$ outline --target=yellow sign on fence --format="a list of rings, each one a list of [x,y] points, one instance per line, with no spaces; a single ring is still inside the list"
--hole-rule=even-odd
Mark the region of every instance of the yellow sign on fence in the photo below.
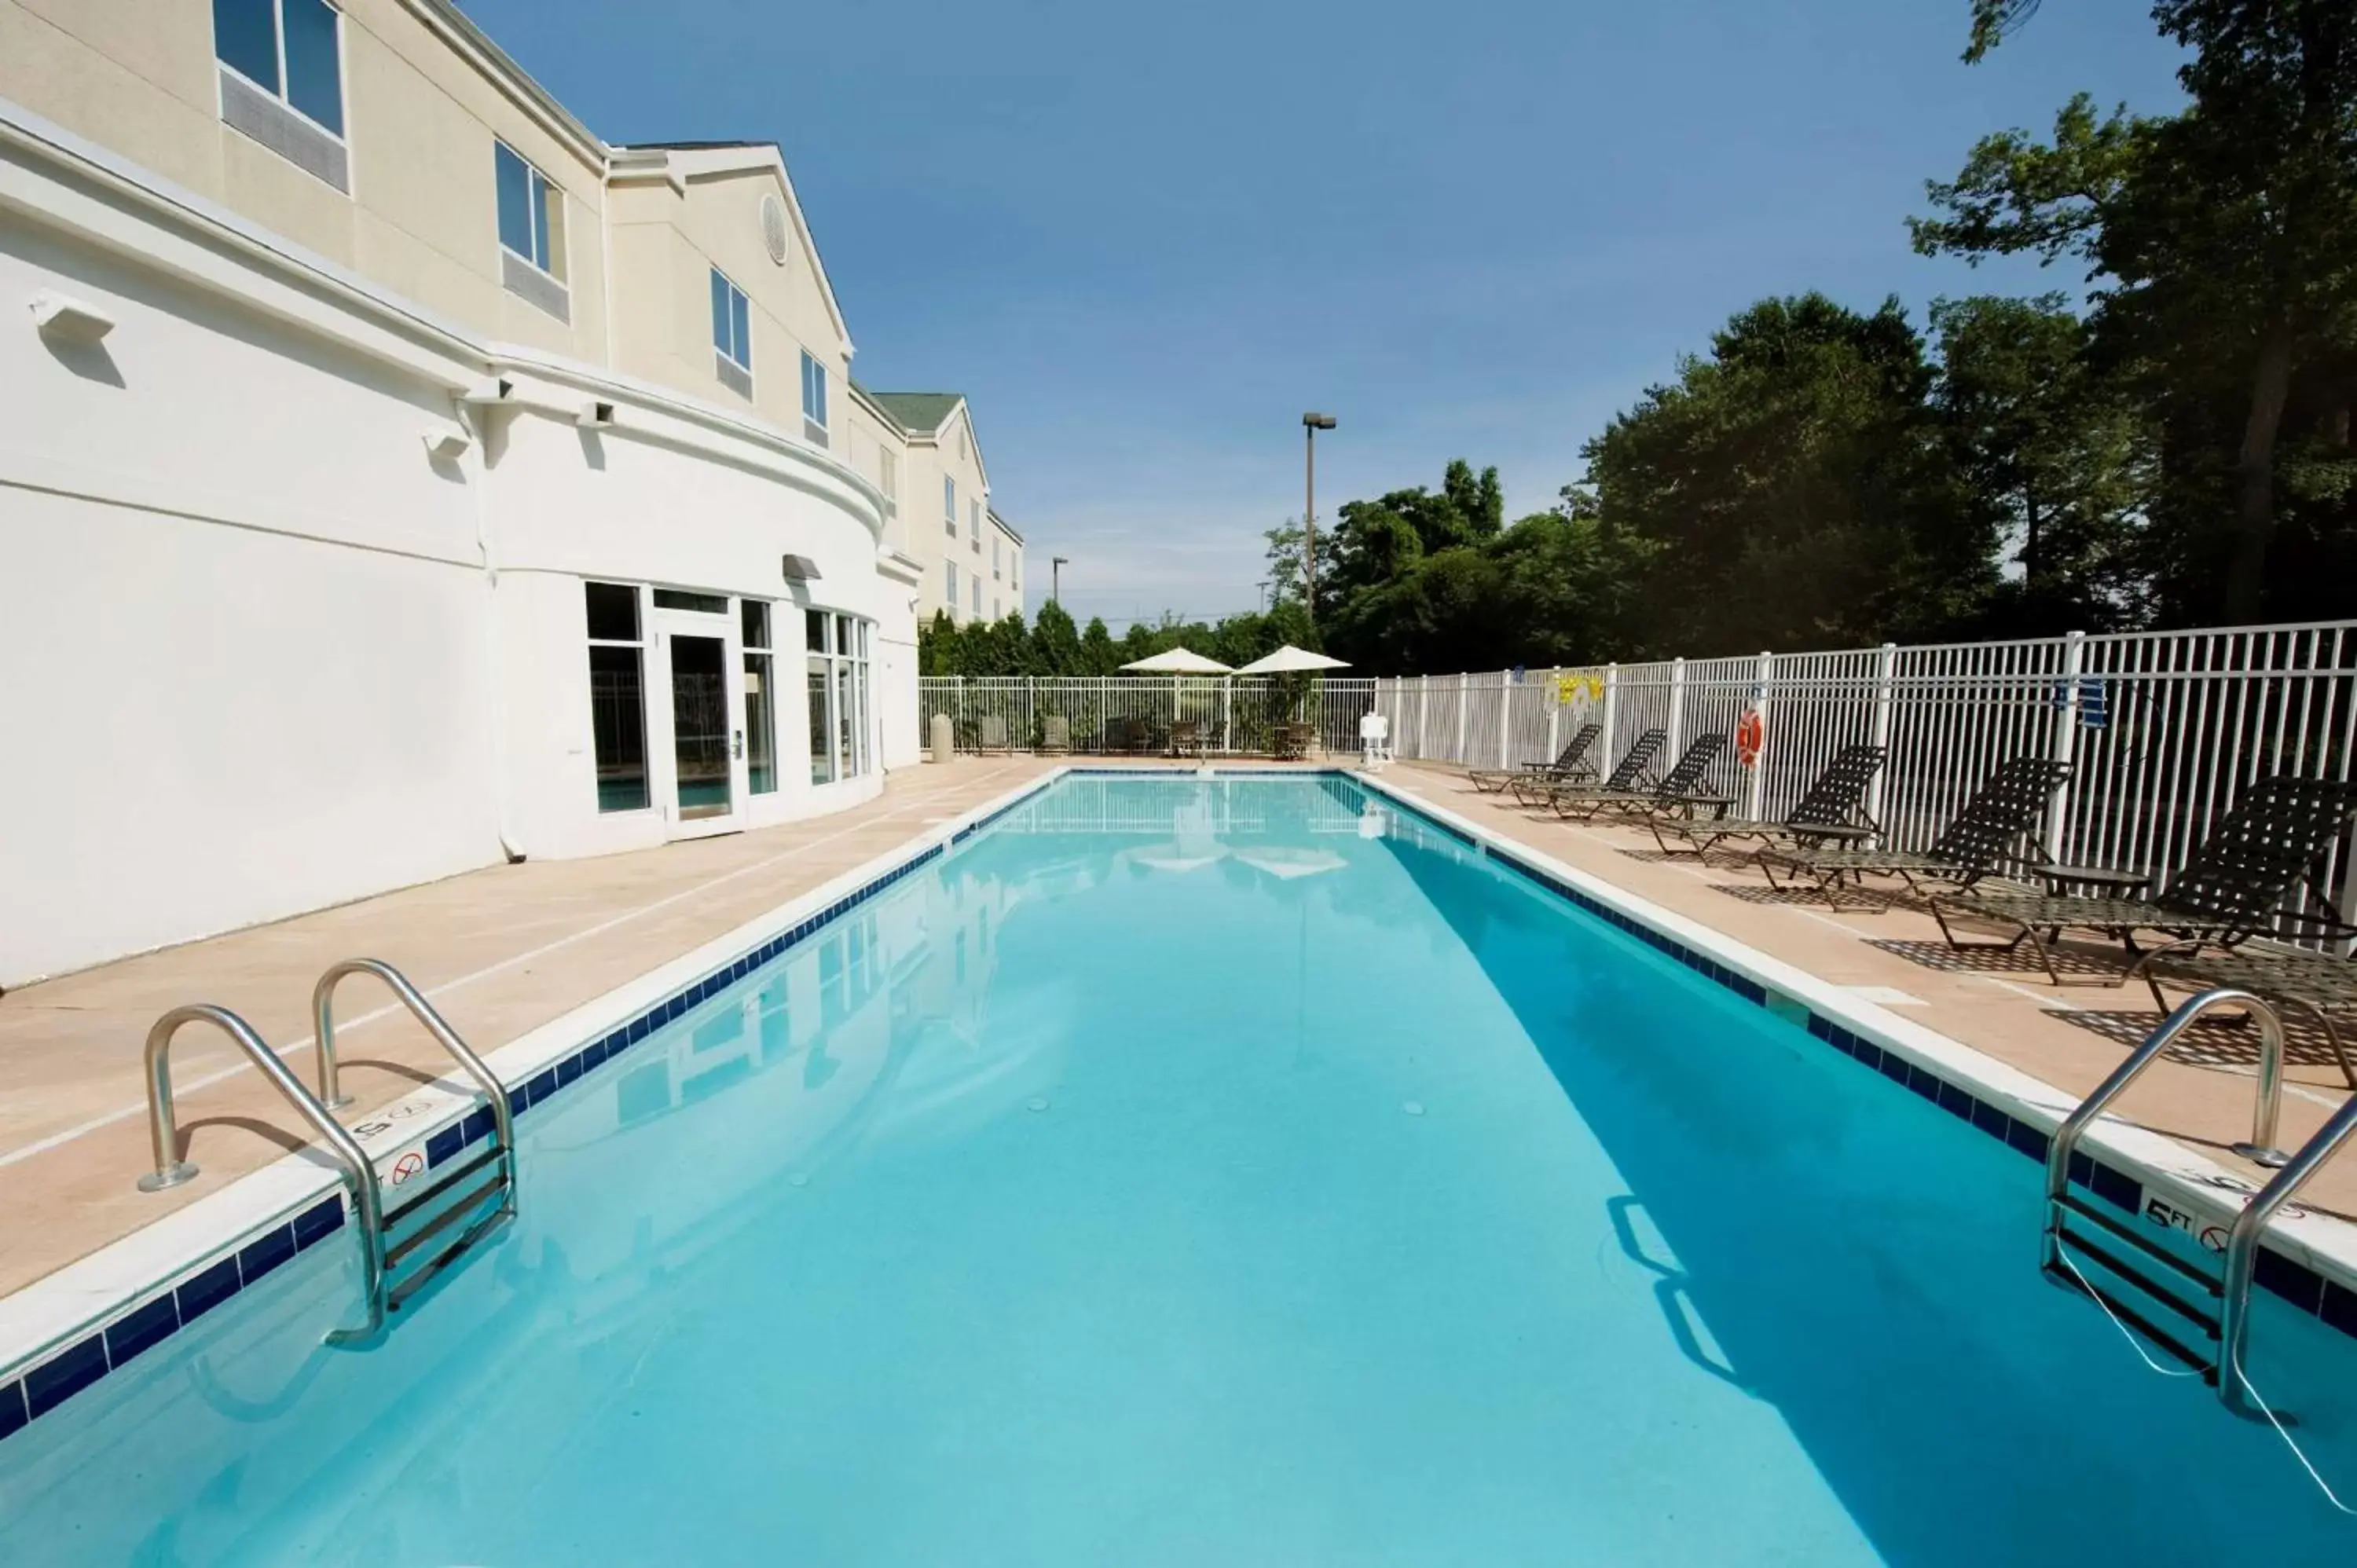
[[[1601,698],[1605,684],[1599,676],[1575,672],[1558,672],[1555,682],[1555,700],[1558,705],[1569,705],[1583,693],[1592,699]]]

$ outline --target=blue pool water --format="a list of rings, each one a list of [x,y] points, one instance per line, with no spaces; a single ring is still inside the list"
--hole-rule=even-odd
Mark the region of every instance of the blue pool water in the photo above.
[[[2357,1535],[2329,1511],[2271,1432],[2231,1420],[2199,1384],[2150,1374],[2094,1308],[2039,1280],[2035,1165],[1781,1021],[1334,779],[1071,779],[712,1000],[524,1123],[522,1219],[363,1353],[317,1344],[353,1307],[349,1247],[326,1244],[0,1445],[0,1563],[34,1564],[1295,1564],[2211,1563],[2346,1551]],[[2351,1369],[2346,1341],[2263,1300],[2254,1338],[2264,1380],[2298,1386],[2330,1455]]]

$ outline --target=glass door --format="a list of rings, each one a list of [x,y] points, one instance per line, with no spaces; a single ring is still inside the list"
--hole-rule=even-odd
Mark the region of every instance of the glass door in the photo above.
[[[676,838],[741,828],[741,808],[747,794],[742,659],[733,603],[727,596],[660,588],[653,591],[654,620],[662,654],[662,675],[655,700],[669,714],[668,779],[658,781]]]
[[[733,810],[730,705],[726,689],[726,648],[723,638],[674,634],[669,639],[677,814],[681,822],[699,821],[729,814]]]

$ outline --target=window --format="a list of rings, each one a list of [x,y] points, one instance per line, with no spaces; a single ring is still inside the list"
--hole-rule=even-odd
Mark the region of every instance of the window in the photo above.
[[[495,180],[502,282],[506,288],[560,320],[569,322],[569,296],[564,285],[565,264],[563,191],[550,182],[543,173],[503,143],[495,141]]]
[[[953,617],[959,607],[959,590],[958,569],[954,562],[944,563],[945,570],[945,605]]]
[[[996,620],[1003,618],[1003,602],[998,596],[994,596],[992,601],[992,618]]]
[[[212,0],[216,57],[221,68],[221,116],[227,124],[341,190],[349,188],[341,87],[339,13],[324,0]]]
[[[646,809],[651,801],[645,740],[643,653],[638,590],[633,586],[590,582],[585,585],[597,809],[602,812]]]
[[[748,792],[754,794],[775,792],[777,786],[770,636],[771,605],[750,599],[741,602],[741,635],[743,649],[744,712]]]
[[[824,365],[804,350],[801,355],[802,387],[802,405],[806,438],[822,446],[828,445],[827,378]]]
[[[870,740],[869,623],[858,618],[820,610],[805,611],[811,775],[813,784],[823,784],[866,774],[874,767]]]
[[[994,536],[991,542],[992,575],[995,582],[1002,578],[1001,542],[997,537]]]
[[[973,548],[978,554],[981,545],[982,521],[982,501],[977,498],[969,500],[969,511],[970,537]]]
[[[727,614],[728,601],[725,596],[674,589],[658,588],[652,591],[655,607],[713,615]]]
[[[972,579],[971,589],[973,613],[979,618],[982,610],[983,594],[981,580],[978,575]]]
[[[956,488],[953,477],[944,476],[943,486],[945,528],[949,537],[955,537],[957,533]]]
[[[746,295],[716,267],[710,273],[713,339],[716,351],[716,369],[721,381],[744,397],[751,397],[751,365],[748,304]]]
[[[878,484],[885,501],[885,510],[888,516],[897,515],[898,465],[896,454],[887,447],[878,447]]]

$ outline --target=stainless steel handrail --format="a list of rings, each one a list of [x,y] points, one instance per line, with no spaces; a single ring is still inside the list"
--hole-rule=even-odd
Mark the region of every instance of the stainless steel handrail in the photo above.
[[[322,1100],[332,1101],[339,1089],[339,1069],[334,1043],[333,1000],[339,982],[350,975],[368,972],[382,981],[411,1013],[460,1064],[486,1095],[492,1112],[507,1183],[500,1213],[511,1219],[518,1209],[518,1176],[510,1103],[502,1082],[403,973],[384,961],[362,957],[340,961],[323,972],[313,990],[313,1013]]]
[[[2237,1412],[2248,1412],[2242,1374],[2243,1351],[2248,1330],[2248,1307],[2262,1231],[2269,1219],[2357,1130],[2357,1096],[2345,1101],[2319,1131],[2297,1151],[2236,1219],[2229,1236],[2222,1290],[2220,1377],[2222,1398]]]
[[[237,1015],[215,1004],[195,1004],[174,1008],[158,1018],[148,1033],[145,1047],[145,1068],[155,1169],[136,1181],[140,1190],[152,1193],[179,1185],[198,1175],[198,1166],[178,1158],[178,1136],[169,1070],[169,1047],[179,1027],[192,1022],[206,1022],[221,1028],[328,1144],[344,1165],[344,1177],[359,1214],[359,1235],[369,1321],[363,1329],[337,1329],[327,1336],[330,1343],[350,1343],[370,1338],[381,1328],[383,1316],[382,1254],[380,1193],[374,1167],[356,1140],[302,1084],[252,1027]]]
[[[2085,1129],[2201,1015],[2222,1005],[2241,1008],[2256,1019],[2261,1034],[2261,1058],[2251,1141],[2232,1145],[2236,1154],[2264,1166],[2283,1166],[2288,1157],[2274,1146],[2279,1119],[2282,1080],[2283,1035],[2280,1020],[2271,1005],[2247,991],[2222,987],[2186,1000],[2065,1119],[2049,1144],[2046,1193],[2050,1208],[2067,1195],[2070,1159]],[[2045,1240],[2045,1263],[2050,1267],[2058,1261],[2058,1244],[2050,1223]]]

